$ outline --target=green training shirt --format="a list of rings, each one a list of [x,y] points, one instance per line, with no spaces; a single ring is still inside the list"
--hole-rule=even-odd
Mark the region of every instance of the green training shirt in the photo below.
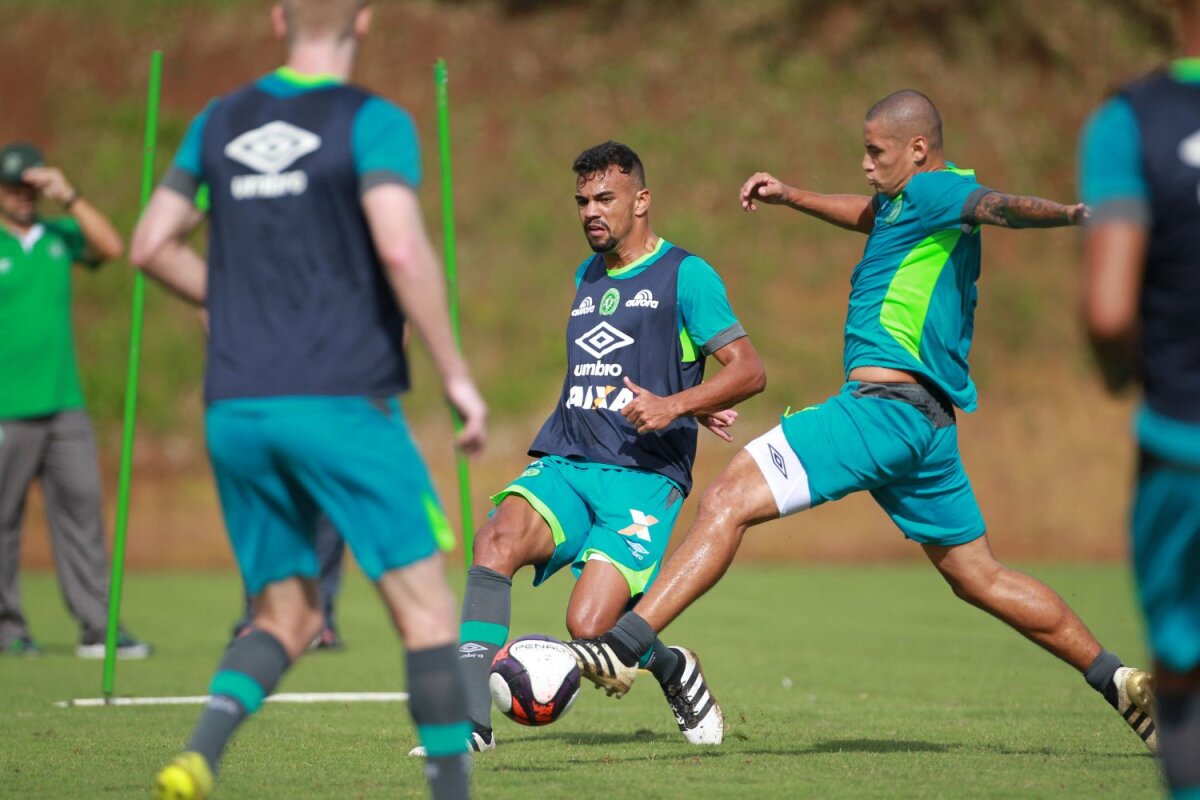
[[[71,322],[71,265],[84,258],[85,242],[80,226],[72,217],[40,219],[24,238],[16,238],[5,226],[0,226],[0,418],[29,418],[83,407],[84,401],[78,374]]]

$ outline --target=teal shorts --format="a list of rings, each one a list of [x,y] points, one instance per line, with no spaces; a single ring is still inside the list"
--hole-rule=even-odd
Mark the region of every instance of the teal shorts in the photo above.
[[[959,456],[953,409],[945,399],[922,385],[851,382],[827,402],[782,417],[781,426],[747,446],[772,488],[782,515],[866,489],[907,538],[925,544],[952,546],[972,541],[987,532],[982,515]]]
[[[521,495],[548,523],[556,546],[550,560],[536,567],[533,585],[538,585],[567,565],[578,577],[587,561],[595,557],[613,564],[628,582],[631,596],[641,595],[656,578],[674,525],[685,498],[678,485],[656,473],[546,455],[530,464],[512,483],[491,499],[497,504],[510,495]]]
[[[454,536],[437,498],[423,462],[411,439],[397,399],[375,400],[359,397],[274,397],[217,401],[206,410],[206,436],[227,531],[248,592],[257,595],[267,584],[293,577],[314,578],[319,574],[314,538],[317,519],[322,511],[347,542],[365,573],[374,581],[387,571],[412,564],[454,544]]]
[[[1145,614],[1150,647],[1156,658],[1174,672],[1188,672],[1200,665],[1200,425],[1173,420],[1143,409],[1138,416],[1138,435],[1142,445],[1132,521],[1133,559],[1140,603]]]

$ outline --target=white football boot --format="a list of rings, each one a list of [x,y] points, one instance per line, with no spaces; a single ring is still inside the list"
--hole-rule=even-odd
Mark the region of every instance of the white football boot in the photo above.
[[[481,752],[494,750],[496,746],[495,740],[491,730],[476,727],[471,733],[468,743],[470,752]],[[426,757],[427,753],[424,746],[418,746],[409,751],[408,755],[411,757]]]
[[[723,738],[723,713],[718,703],[709,690],[697,656],[689,649],[673,646],[669,648],[678,655],[682,662],[682,669],[677,671],[676,679],[663,686],[664,694],[672,709],[680,731],[689,743],[699,745],[721,745]]]
[[[598,688],[603,688],[609,696],[622,697],[629,691],[637,677],[638,669],[637,665],[630,666],[623,663],[609,645],[598,639],[576,639],[565,643],[574,653],[582,676],[593,682]]]
[[[1157,733],[1154,719],[1156,715],[1151,674],[1142,670],[1126,667],[1119,667],[1113,678],[1118,696],[1116,709],[1120,713],[1127,723],[1142,740],[1151,753],[1157,753]]]

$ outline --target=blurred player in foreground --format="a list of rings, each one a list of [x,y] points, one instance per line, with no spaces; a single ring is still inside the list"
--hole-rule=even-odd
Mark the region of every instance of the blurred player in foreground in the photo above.
[[[1200,320],[1200,69],[1200,1],[1176,0],[1185,57],[1125,87],[1094,114],[1084,131],[1080,161],[1081,195],[1094,212],[1085,235],[1084,314],[1088,333],[1107,385],[1114,392],[1139,379],[1145,394],[1136,418],[1139,463],[1132,523],[1133,556],[1140,600],[1146,617],[1150,648],[1154,655],[1161,758],[1173,798],[1200,798]]]
[[[371,11],[360,0],[284,0],[271,11],[276,33],[288,43],[287,66],[213,102],[194,120],[170,170],[139,223],[132,246],[135,264],[188,301],[207,306],[210,328],[206,377],[206,435],[226,525],[248,591],[256,597],[253,630],[227,647],[210,686],[211,697],[182,755],[159,772],[156,789],[162,798],[207,798],[221,753],[238,726],[257,709],[322,628],[313,537],[318,514],[323,513],[347,539],[361,567],[376,584],[406,647],[410,709],[420,737],[432,755],[426,771],[434,798],[463,798],[468,795],[467,718],[457,660],[456,610],[439,550],[450,530],[395,397],[410,385],[402,338],[406,317],[427,344],[447,398],[464,420],[459,446],[474,454],[485,442],[485,407],[452,340],[442,273],[427,239],[415,192],[420,178],[417,137],[409,115],[383,99],[348,83],[359,41],[368,31]],[[201,182],[210,186],[208,265],[186,242],[203,216],[192,203]]]
[[[535,586],[567,566],[579,578],[567,607],[567,629],[576,637],[595,636],[607,629],[655,579],[673,526],[691,485],[699,423],[727,441],[736,412],[728,409],[765,387],[764,366],[730,307],[722,281],[709,263],[653,233],[649,217],[651,199],[641,158],[623,143],[607,142],[584,151],[574,162],[576,206],[585,235],[593,252],[575,271],[576,293],[566,322],[567,371],[558,404],[528,449],[536,460],[494,498],[497,508],[476,536],[463,604],[460,657],[467,686],[474,750],[494,749],[488,681],[491,660],[509,636],[512,576],[526,564],[535,567]],[[696,655],[683,647],[668,647],[655,637],[641,662],[659,681],[685,739],[696,744],[719,744],[723,736],[722,711],[707,686]],[[711,380],[703,380],[708,355],[723,367]]]
[[[781,424],[745,447],[704,493],[696,521],[653,588],[607,635],[580,645],[608,659],[581,661],[585,674],[615,693],[623,693],[636,676],[635,663],[665,626],[719,580],[732,561],[746,528],[866,489],[907,538],[917,542],[957,596],[1001,620],[1082,673],[1151,748],[1156,744],[1147,673],[1123,666],[1119,658],[1103,648],[1063,599],[1040,581],[999,564],[990,550],[985,525],[958,452],[955,408],[973,412],[977,399],[966,361],[971,342],[980,263],[980,226],[1047,227],[1082,224],[1087,207],[1000,193],[976,183],[973,171],[956,168],[943,155],[941,118],[932,102],[920,92],[902,89],[878,102],[865,116],[863,167],[874,195],[822,195],[787,186],[766,172],[752,175],[740,190],[743,209],[753,212],[759,203],[784,205],[830,223],[868,235],[863,257],[852,273],[844,352],[846,385],[826,402],[784,415]]]

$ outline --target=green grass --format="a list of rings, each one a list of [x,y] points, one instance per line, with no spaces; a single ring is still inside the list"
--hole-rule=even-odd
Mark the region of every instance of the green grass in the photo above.
[[[998,623],[955,600],[937,576],[924,564],[847,568],[738,568],[671,629],[667,638],[696,648],[728,718],[726,744],[699,750],[684,744],[652,680],[645,674],[631,695],[617,703],[586,687],[571,714],[546,730],[523,729],[498,718],[499,750],[475,759],[475,788],[479,797],[706,797],[1097,797],[1146,798],[1159,796],[1156,766],[1133,735],[1078,676]],[[53,700],[98,695],[100,666],[71,656],[74,630],[59,605],[52,576],[36,573],[24,577],[25,603],[48,653],[38,660],[0,659],[0,797],[143,797],[154,771],[182,744],[196,716],[196,707],[56,709]],[[421,797],[424,790],[419,764],[403,756],[416,739],[401,705],[266,706],[227,751],[219,792],[224,798],[300,798]],[[134,573],[126,585],[129,626],[158,646],[153,659],[119,666],[118,694],[149,695],[202,693],[238,607],[239,583],[229,574]],[[369,586],[356,575],[349,579],[339,612],[348,650],[306,658],[285,680],[285,691],[393,690],[402,686],[400,651]],[[1144,658],[1125,570],[1107,566],[1039,566],[1031,570],[1056,587],[1090,623],[1101,640],[1132,662]],[[561,577],[535,593],[521,576],[514,597],[514,633],[562,632],[562,613],[571,582]]]

